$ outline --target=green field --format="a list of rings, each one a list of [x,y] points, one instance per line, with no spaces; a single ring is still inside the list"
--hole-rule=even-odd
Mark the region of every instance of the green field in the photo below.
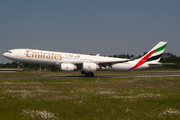
[[[29,120],[36,119],[43,120],[41,119],[56,120],[68,120],[66,119],[75,120],[86,120],[84,119],[91,120],[93,119],[98,120],[110,120],[108,119],[118,120],[145,119],[143,120],[165,119],[169,120],[180,119],[180,77],[166,77],[144,78],[86,78],[82,78],[70,79],[71,78],[63,79],[42,79],[10,80],[0,80],[0,119],[5,120]],[[0,73],[0,77],[10,76],[28,76],[31,74],[29,72],[19,72],[17,73]],[[48,75],[46,76],[56,75],[62,72],[52,72],[47,74],[41,73],[32,73],[32,74],[42,76]],[[75,75],[79,75],[79,72],[74,72],[70,73],[67,73],[67,76]],[[121,74],[139,74],[139,72],[135,72],[125,73],[118,73]],[[99,72],[98,75],[104,74],[103,72]],[[180,72],[176,71],[176,75]],[[112,72],[111,74],[117,74]],[[159,73],[157,72],[151,72],[154,73]]]

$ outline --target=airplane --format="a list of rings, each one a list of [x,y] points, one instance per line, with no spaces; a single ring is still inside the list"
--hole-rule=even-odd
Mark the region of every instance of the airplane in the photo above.
[[[58,52],[53,51],[49,51],[34,49],[13,49],[9,50],[2,55],[11,60],[22,63],[28,63],[37,64],[52,65],[57,66],[63,71],[68,71],[81,70],[81,74],[85,74],[86,77],[93,77],[94,75],[93,71],[100,70],[106,70],[121,71],[125,71],[140,70],[156,66],[169,65],[168,63],[161,63],[159,62],[161,58],[167,44],[167,42],[161,41],[154,47],[142,57],[134,60],[133,59],[119,58],[118,58],[99,56],[99,54],[95,55],[78,54],[74,53]]]

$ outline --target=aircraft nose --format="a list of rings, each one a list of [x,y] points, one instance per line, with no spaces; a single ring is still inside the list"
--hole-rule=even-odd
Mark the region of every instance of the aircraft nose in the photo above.
[[[4,58],[5,57],[8,57],[8,53],[3,53]]]
[[[3,56],[6,56],[6,53],[3,53]]]

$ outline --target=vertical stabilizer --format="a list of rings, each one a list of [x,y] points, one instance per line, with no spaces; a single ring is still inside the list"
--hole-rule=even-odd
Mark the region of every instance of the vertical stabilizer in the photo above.
[[[143,57],[149,56],[147,60],[145,61],[147,62],[154,61],[155,62],[159,62],[159,61],[161,58],[167,44],[167,42],[164,42],[162,41],[160,42],[153,48],[145,55]]]
[[[138,59],[138,63],[133,67],[129,70],[131,70],[136,68],[140,66],[146,62],[157,63],[158,63],[161,58],[167,44],[167,42],[162,41],[160,42],[153,48],[147,53],[142,57]]]

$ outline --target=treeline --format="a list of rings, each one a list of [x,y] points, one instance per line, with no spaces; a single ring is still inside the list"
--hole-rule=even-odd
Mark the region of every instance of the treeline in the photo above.
[[[160,61],[160,62],[165,63],[176,63],[174,65],[170,65],[164,66],[159,67],[160,70],[160,68],[173,69],[180,69],[180,56],[177,56],[171,53],[164,53]]]
[[[27,70],[39,70],[40,69],[40,65],[38,64],[32,64],[24,63],[20,65],[17,64],[17,62],[13,62],[11,63],[2,64],[1,62],[0,67],[1,68],[18,68],[18,66],[21,68],[25,68]],[[41,65],[41,69],[43,70],[56,71],[57,70],[56,66],[45,65]]]
[[[180,69],[180,56],[177,56],[171,53],[164,53],[160,61],[160,62],[165,63],[175,63],[175,65],[169,65],[158,67],[150,68],[153,69]],[[28,70],[38,70],[40,66],[41,65],[35,64],[30,64],[24,63],[21,65],[19,66],[25,68]],[[13,63],[0,64],[0,68],[18,68],[18,66],[17,62],[11,62]],[[134,55],[124,54],[120,54],[122,55],[118,55],[108,56],[111,57],[121,58],[125,58],[129,59],[134,57]],[[54,71],[58,69],[55,66],[43,65],[41,66],[42,70],[49,70]],[[142,57],[141,55],[140,55],[136,57],[136,59]]]

